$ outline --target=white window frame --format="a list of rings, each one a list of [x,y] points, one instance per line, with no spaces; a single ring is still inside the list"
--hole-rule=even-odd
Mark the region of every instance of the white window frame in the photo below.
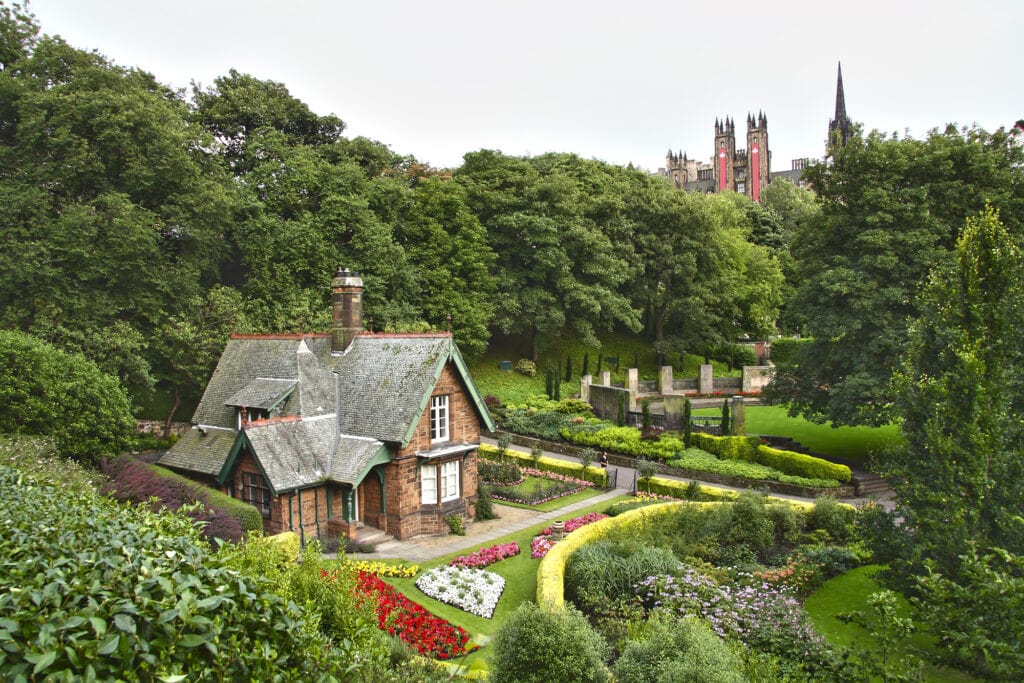
[[[420,467],[421,479],[421,494],[422,504],[429,505],[438,503],[438,470],[436,465],[430,464]]]
[[[441,395],[431,397],[430,412],[430,443],[436,443],[445,442],[449,441],[449,395]]]
[[[441,494],[441,501],[446,502],[460,498],[460,460],[452,460],[441,464],[439,474]]]

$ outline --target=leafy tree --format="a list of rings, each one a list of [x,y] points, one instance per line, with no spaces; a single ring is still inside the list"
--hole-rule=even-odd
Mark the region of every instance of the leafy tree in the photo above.
[[[596,330],[621,325],[637,329],[640,319],[620,289],[632,273],[631,260],[622,256],[601,219],[607,217],[606,196],[595,197],[589,190],[610,172],[605,164],[584,161],[573,155],[548,155],[531,159],[508,157],[493,151],[485,150],[467,154],[463,165],[454,176],[466,188],[470,206],[486,229],[492,249],[497,256],[498,299],[493,323],[504,333],[527,334],[531,344],[531,358],[536,359],[540,348],[566,330],[573,330],[585,344],[597,349]]]
[[[222,253],[223,225],[229,224],[235,195],[226,175],[206,152],[212,140],[200,129],[188,124],[186,104],[147,73],[116,67],[99,54],[73,49],[58,38],[35,36],[32,19],[5,9],[0,18],[7,53],[18,58],[0,74],[0,222],[5,226],[0,235],[0,326],[22,329],[66,349],[84,353],[106,371],[143,388],[151,384],[152,353],[146,341],[167,314],[176,310],[178,298],[197,294],[216,273]]]
[[[949,129],[931,132],[925,140],[890,138],[875,132],[865,138],[854,136],[845,147],[836,148],[832,165],[814,165],[805,173],[821,199],[821,213],[807,222],[793,246],[799,289],[790,305],[791,312],[807,321],[807,331],[814,340],[801,349],[792,367],[779,367],[769,393],[790,402],[791,412],[818,422],[830,420],[835,424],[884,424],[896,415],[889,383],[907,341],[907,322],[921,313],[914,294],[932,268],[948,258],[964,220],[984,208],[985,201],[997,208],[1010,232],[1020,234],[1024,213],[1024,147],[1011,141],[1003,129],[991,134],[979,129]]]
[[[405,246],[406,255],[415,277],[416,303],[424,320],[440,325],[447,315],[452,315],[452,330],[464,354],[471,358],[479,357],[486,349],[490,334],[488,328],[494,314],[495,278],[491,273],[496,256],[487,243],[487,232],[469,209],[465,191],[459,184],[434,177],[421,180],[412,192],[403,220],[395,228],[395,239]]]
[[[954,643],[953,656],[983,673],[1018,679],[1024,672],[1019,645],[1021,637],[1021,600],[1006,600],[1011,585],[1020,582],[1021,558],[1024,554],[1024,445],[1024,424],[1021,420],[1024,377],[1024,251],[1020,234],[1013,234],[999,221],[999,213],[990,207],[967,220],[950,262],[935,267],[921,297],[921,315],[910,328],[908,353],[894,381],[907,446],[891,454],[886,463],[897,493],[898,511],[910,530],[908,554],[893,561],[893,568],[905,577],[921,573],[922,562],[927,568],[919,607],[936,634]]]
[[[89,464],[96,464],[101,456],[115,454],[128,446],[134,427],[129,400],[115,378],[101,372],[94,363],[77,354],[66,353],[27,334],[15,331],[0,331],[0,432],[10,434],[42,435],[53,438],[60,453],[66,457]]]
[[[1011,235],[992,208],[968,220],[955,250],[953,263],[936,268],[921,298],[922,315],[911,328],[907,357],[895,381],[907,447],[891,455],[887,469],[897,477],[895,485],[901,508],[923,552],[936,558],[944,570],[956,569],[956,558],[974,544],[999,547],[1024,554],[1024,525],[1014,523],[1012,518],[1020,516],[1024,482],[1024,427],[1020,419],[1024,389],[1024,282],[1024,260],[1020,236]]]
[[[192,296],[184,313],[171,316],[161,328],[155,342],[162,361],[156,373],[160,381],[168,385],[174,395],[174,401],[166,420],[165,435],[169,430],[177,410],[184,399],[198,399],[206,385],[226,344],[233,325],[246,326],[242,311],[242,298],[236,290],[218,285],[209,290],[205,297]]]
[[[262,129],[272,129],[285,135],[293,144],[313,146],[330,144],[337,141],[346,125],[336,116],[318,116],[299,100],[291,96],[284,84],[258,79],[231,69],[229,75],[215,79],[214,86],[205,89],[193,82],[194,117],[197,122],[211,130],[223,146],[223,153],[235,174],[242,174],[249,169],[249,157],[243,149],[248,137]]]

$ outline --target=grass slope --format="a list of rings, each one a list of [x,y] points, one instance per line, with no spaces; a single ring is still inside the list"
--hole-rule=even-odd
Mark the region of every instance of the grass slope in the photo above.
[[[873,577],[882,568],[877,565],[870,565],[854,569],[827,582],[804,602],[804,607],[816,630],[831,644],[857,651],[875,651],[878,645],[864,628],[854,623],[845,623],[837,618],[838,615],[867,610],[866,599],[873,593],[883,590]],[[926,661],[936,659],[939,653],[934,638],[923,632],[916,632],[909,639],[907,644],[895,654],[900,657],[915,650],[922,652]],[[979,680],[961,672],[928,664],[924,670],[924,680],[937,683]],[[899,617],[906,617],[910,610],[906,600],[899,596]]]

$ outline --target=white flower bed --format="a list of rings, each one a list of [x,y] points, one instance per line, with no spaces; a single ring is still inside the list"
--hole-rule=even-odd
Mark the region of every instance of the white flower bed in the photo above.
[[[416,582],[416,586],[424,593],[432,598],[484,618],[491,618],[505,587],[505,579],[498,574],[480,569],[451,566],[440,566],[423,573]]]

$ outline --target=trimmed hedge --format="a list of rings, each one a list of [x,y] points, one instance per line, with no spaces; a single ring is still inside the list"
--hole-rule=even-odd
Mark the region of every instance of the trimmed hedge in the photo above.
[[[606,487],[608,475],[604,468],[592,466],[585,468],[579,463],[575,463],[559,459],[542,456],[537,463],[537,468],[543,471],[553,472],[579,478],[591,482],[600,487]],[[504,456],[512,458],[522,467],[533,467],[534,463],[530,454],[508,449]],[[498,458],[499,448],[487,444],[481,444],[478,450],[480,457],[494,460]]]
[[[157,475],[189,484],[211,504],[220,507],[237,519],[243,531],[263,531],[263,516],[255,506],[211,488],[203,486],[181,475],[157,465],[149,465],[150,469]]]
[[[562,438],[572,443],[644,458],[664,461],[671,458],[678,452],[684,449],[683,439],[673,436],[663,435],[656,441],[642,440],[640,431],[633,427],[607,427],[597,431],[577,430],[569,428],[561,430]]]
[[[842,483],[848,483],[851,479],[851,471],[848,466],[834,463],[816,457],[794,452],[772,448],[764,445],[759,445],[756,450],[755,456],[758,463],[777,469],[791,475],[824,479],[834,479]]]
[[[692,433],[691,437],[693,445],[724,460],[737,460],[764,465],[788,475],[813,479],[832,480],[847,484],[851,478],[851,472],[848,466],[829,462],[823,459],[791,451],[772,448],[761,444],[758,437],[748,436],[716,436],[700,433]]]
[[[687,489],[691,486],[688,482],[657,477],[651,477],[649,481],[645,480],[642,488],[653,494],[666,495],[685,500]],[[700,494],[706,499],[713,500],[730,501],[735,499],[740,495],[736,491],[703,485],[699,485]]]
[[[739,460],[723,460],[708,452],[697,448],[690,448],[668,462],[667,466],[679,468],[687,472],[686,476],[698,476],[702,473],[708,473],[741,479],[760,481],[765,480],[773,480],[788,484],[805,487],[826,489],[839,487],[839,482],[834,479],[815,479],[785,474],[773,468],[761,464]]]

